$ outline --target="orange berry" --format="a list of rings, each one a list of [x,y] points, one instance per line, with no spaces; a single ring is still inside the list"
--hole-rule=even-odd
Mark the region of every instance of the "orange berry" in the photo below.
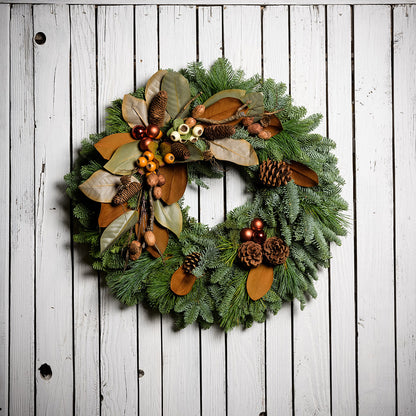
[[[162,130],[161,132],[160,130],[159,133],[154,139],[156,140],[160,140],[162,138],[163,134]]]
[[[147,158],[148,161],[152,161],[154,158],[154,154],[150,151],[148,150],[143,153],[143,155],[146,159]]]
[[[137,161],[137,163],[139,167],[145,167],[147,164],[148,163],[148,159],[145,157],[141,156]]]
[[[168,164],[170,164],[174,163],[175,159],[175,156],[171,153],[167,153],[164,157],[164,162]]]
[[[148,172],[151,172],[155,171],[157,167],[155,162],[151,161],[149,161],[146,166],[146,168]]]

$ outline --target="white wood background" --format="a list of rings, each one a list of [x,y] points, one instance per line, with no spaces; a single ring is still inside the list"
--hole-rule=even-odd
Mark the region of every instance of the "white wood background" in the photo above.
[[[416,4],[393,5],[388,2],[356,1],[341,5],[300,0],[292,6],[263,1],[245,5],[206,6],[207,1],[182,4],[115,4],[92,1],[69,1],[58,4],[38,4],[0,3],[0,205],[0,415],[162,416],[381,415],[416,416]],[[321,273],[317,286],[318,296],[301,312],[297,304],[286,304],[278,315],[245,331],[236,328],[227,335],[215,328],[202,332],[196,325],[174,333],[171,320],[140,308],[122,308],[86,262],[86,253],[71,244],[70,204],[64,192],[63,175],[69,171],[83,137],[104,128],[105,107],[114,99],[143,84],[159,67],[178,69],[197,59],[208,65],[222,55],[249,74],[259,73],[286,82],[296,102],[325,115],[320,131],[338,142],[337,154],[346,183],[343,193],[350,204],[351,231],[341,247],[334,247],[330,270]],[[193,215],[209,225],[222,221],[225,211],[243,203],[242,183],[233,171],[227,172],[226,181],[210,181],[210,190],[187,189],[185,197]],[[47,40],[42,46],[34,42],[35,33],[44,32]],[[53,375],[47,380],[38,369],[47,363]]]

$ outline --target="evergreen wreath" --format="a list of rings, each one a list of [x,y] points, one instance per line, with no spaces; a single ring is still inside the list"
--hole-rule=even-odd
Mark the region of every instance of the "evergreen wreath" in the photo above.
[[[72,171],[65,176],[67,192],[73,203],[73,215],[78,221],[78,230],[74,237],[75,242],[89,244],[94,269],[105,273],[107,285],[123,304],[132,305],[141,302],[165,314],[173,313],[177,329],[197,321],[205,329],[217,322],[226,332],[238,324],[249,328],[254,321],[264,322],[269,312],[276,314],[284,301],[299,300],[302,309],[309,297],[316,297],[314,286],[319,267],[329,267],[330,242],[341,244],[339,237],[346,234],[347,222],[345,212],[347,204],[340,195],[343,180],[337,167],[337,160],[331,151],[335,146],[334,141],[313,132],[323,117],[319,114],[308,115],[304,107],[295,106],[284,85],[257,75],[246,79],[242,70],[234,70],[226,59],[218,59],[208,71],[199,63],[192,63],[179,72],[161,70],[152,76],[144,87],[113,102],[108,109],[106,131],[83,140],[80,155]],[[251,197],[249,201],[228,213],[224,222],[210,229],[189,216],[181,198],[189,182],[206,188],[203,177],[222,178],[223,172],[217,161],[234,164],[240,171]]]

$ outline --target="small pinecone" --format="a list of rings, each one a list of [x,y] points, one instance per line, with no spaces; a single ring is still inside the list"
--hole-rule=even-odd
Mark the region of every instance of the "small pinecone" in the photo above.
[[[183,161],[189,159],[190,155],[191,155],[189,150],[184,144],[177,142],[173,142],[171,146],[171,152],[175,157],[176,160]]]
[[[167,107],[168,96],[166,91],[162,90],[157,93],[153,98],[150,104],[149,109],[149,124],[153,124],[159,127],[162,127],[164,123],[166,109]]]
[[[264,115],[260,120],[259,122],[264,128],[269,126],[271,120],[271,116],[267,115]]]
[[[139,241],[135,240],[131,242],[129,246],[129,256],[130,260],[134,261],[138,259],[140,256],[142,252],[142,245]]]
[[[131,175],[124,175],[120,177],[120,181],[122,185],[129,185],[127,184],[131,183],[131,179],[132,179]]]
[[[261,245],[252,241],[248,241],[243,243],[239,246],[237,255],[242,264],[248,267],[256,267],[262,263],[262,249]]]
[[[267,186],[272,187],[277,187],[285,185],[291,180],[291,170],[289,164],[283,161],[279,161],[279,162],[268,159],[260,164],[259,174],[259,178],[262,183]]]
[[[290,252],[289,247],[285,244],[283,240],[277,237],[269,237],[263,245],[263,254],[265,259],[270,265],[274,266],[280,264],[284,264]]]
[[[193,252],[185,257],[183,264],[183,270],[187,273],[192,273],[192,272],[198,264],[200,260],[200,253],[196,252]]]
[[[123,188],[122,189],[121,188],[113,198],[112,202],[115,206],[123,204],[123,203],[128,201],[128,200],[139,192],[141,188],[141,184],[137,182],[133,182],[128,184]]]
[[[204,137],[209,140],[213,140],[226,138],[231,137],[235,132],[235,128],[232,126],[228,125],[224,125],[218,124],[220,125],[213,125],[209,126],[204,129]]]

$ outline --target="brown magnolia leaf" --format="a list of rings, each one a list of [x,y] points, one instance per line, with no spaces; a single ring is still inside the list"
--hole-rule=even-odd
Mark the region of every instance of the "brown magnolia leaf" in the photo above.
[[[242,105],[242,101],[236,98],[230,97],[220,99],[213,104],[207,107],[202,117],[207,119],[221,121],[233,116]],[[242,118],[226,123],[229,125],[236,125],[243,119]]]
[[[296,185],[307,187],[312,187],[318,185],[319,181],[318,176],[313,170],[301,163],[293,161],[291,161],[289,166],[292,172],[291,176]]]
[[[183,195],[185,191],[187,184],[187,168],[186,164],[173,164],[171,165],[166,165],[159,168],[159,173],[164,175],[166,179],[166,183],[161,187],[162,191],[162,195],[161,199],[168,205],[170,205],[178,201]]]
[[[109,160],[115,151],[120,147],[125,144],[136,141],[131,137],[130,133],[117,133],[105,137],[98,141],[94,146],[104,159]]]
[[[247,292],[250,298],[255,301],[262,297],[268,292],[272,285],[273,281],[273,267],[268,266],[261,263],[260,265],[256,267],[251,269],[248,275],[247,282],[246,281]]]
[[[270,119],[270,122],[268,126],[264,128],[264,130],[270,132],[270,133],[272,137],[283,130],[282,124],[276,115],[272,115]]]
[[[116,219],[128,210],[127,203],[121,205],[115,206],[109,203],[101,203],[101,208],[100,213],[98,219],[98,223],[99,227],[104,228],[106,227]]]
[[[166,70],[160,70],[151,76],[151,77],[148,81],[145,88],[145,99],[148,106],[149,106],[151,102],[154,97],[160,90],[161,82],[163,78],[168,71]]]
[[[171,278],[170,286],[172,291],[179,296],[183,296],[187,294],[191,291],[194,284],[197,278],[191,273],[186,273],[181,265],[179,269],[175,271]]]
[[[129,125],[132,128],[137,125],[141,125],[148,126],[148,110],[146,102],[142,99],[138,99],[130,94],[126,94],[123,99],[122,106],[122,115],[124,119]]]

